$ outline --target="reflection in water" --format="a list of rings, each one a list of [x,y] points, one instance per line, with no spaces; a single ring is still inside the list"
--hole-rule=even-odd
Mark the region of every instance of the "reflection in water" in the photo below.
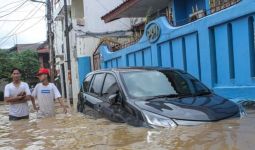
[[[104,119],[99,119],[95,120],[80,114],[65,115],[59,114],[54,118],[41,119],[41,120],[36,119],[35,114],[32,113],[30,120],[25,120],[14,122],[8,122],[8,113],[5,106],[0,104],[0,149],[8,149],[6,150],[19,149],[33,150],[42,149],[104,149],[119,149],[123,150],[136,149],[187,149],[223,150],[228,149],[234,150],[239,149],[249,149],[253,150],[255,145],[254,141],[255,137],[255,113],[254,109],[248,110],[248,117],[241,120],[235,119],[227,120],[215,123],[210,123],[197,126],[182,126],[171,129],[151,129],[134,127],[124,124],[117,124]]]

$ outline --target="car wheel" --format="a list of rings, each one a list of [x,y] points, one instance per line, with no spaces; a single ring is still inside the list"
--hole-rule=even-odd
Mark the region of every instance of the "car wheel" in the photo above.
[[[82,104],[80,110],[81,108],[81,112],[84,113],[85,113],[85,104]]]
[[[79,112],[83,112],[83,103],[81,103],[80,99],[77,104],[77,111]]]
[[[77,106],[77,111],[80,112],[80,101],[78,101]]]

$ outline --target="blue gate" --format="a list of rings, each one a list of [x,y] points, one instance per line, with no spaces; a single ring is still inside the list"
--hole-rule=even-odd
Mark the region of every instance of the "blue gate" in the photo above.
[[[208,86],[212,88],[215,92],[225,97],[237,100],[244,99],[255,99],[255,37],[254,29],[255,29],[255,0],[244,0],[237,5],[194,22],[178,27],[172,27],[164,16],[155,20],[146,25],[144,34],[138,43],[115,52],[111,52],[107,45],[101,45],[100,49],[101,55],[101,68],[113,68],[139,66],[151,66],[170,67],[182,69],[190,73],[199,79]]]

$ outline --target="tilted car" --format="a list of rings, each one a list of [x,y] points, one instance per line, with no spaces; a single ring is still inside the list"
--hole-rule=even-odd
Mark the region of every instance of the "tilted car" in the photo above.
[[[158,127],[173,127],[179,125],[195,125],[208,122],[213,122],[229,118],[238,117],[245,113],[239,105],[229,100],[217,95],[209,89],[198,80],[186,72],[176,69],[154,68],[124,68],[122,69],[117,69],[101,70],[90,73],[86,76],[79,94],[79,100],[77,106],[77,110],[88,115],[105,117],[113,121],[127,123],[135,126]]]

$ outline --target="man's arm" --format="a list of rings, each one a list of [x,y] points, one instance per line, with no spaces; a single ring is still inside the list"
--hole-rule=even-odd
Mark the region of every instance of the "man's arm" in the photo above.
[[[33,107],[34,110],[37,111],[40,109],[37,107],[36,108],[35,99],[32,95],[31,97],[31,100]]]
[[[35,103],[35,98],[37,98],[37,93],[38,83],[33,90],[31,94],[31,98],[30,96],[33,107],[34,110],[37,111],[39,110],[39,106],[38,108]],[[28,90],[30,91],[29,88]]]
[[[22,101],[23,98],[25,98],[25,96],[17,96],[15,97],[5,97],[4,100],[6,103],[13,103]]]
[[[60,104],[63,109],[64,113],[67,113],[67,110],[68,106],[66,105],[65,104],[62,98],[60,97],[56,99],[58,100]]]
[[[17,102],[18,101],[22,98],[21,95],[15,96],[17,97],[12,97],[10,93],[10,86],[8,85],[6,85],[4,91],[4,100],[6,103]]]
[[[60,104],[64,111],[64,113],[67,113],[67,110],[68,106],[66,105],[65,104],[58,89],[57,88],[53,83],[52,86],[53,84],[53,89],[55,97],[55,99],[59,101]]]

